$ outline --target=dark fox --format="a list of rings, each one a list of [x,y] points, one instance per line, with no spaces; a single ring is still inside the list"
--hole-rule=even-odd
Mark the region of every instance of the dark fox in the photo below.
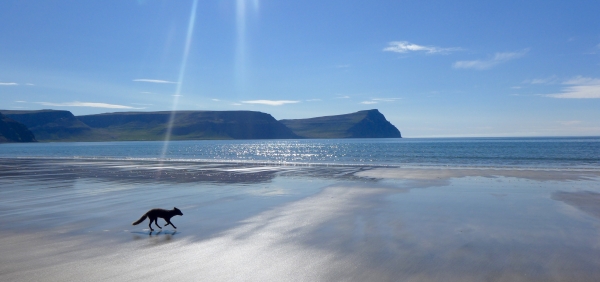
[[[176,229],[176,226],[171,223],[170,220],[173,216],[179,215],[181,216],[183,215],[181,211],[175,207],[171,210],[159,209],[152,209],[145,213],[141,218],[131,224],[136,225],[142,222],[147,218],[150,220],[149,225],[150,231],[154,231],[151,226],[153,221],[158,228],[163,229],[157,222],[157,218],[162,218],[166,220],[167,224],[164,225],[165,227],[169,225]]]

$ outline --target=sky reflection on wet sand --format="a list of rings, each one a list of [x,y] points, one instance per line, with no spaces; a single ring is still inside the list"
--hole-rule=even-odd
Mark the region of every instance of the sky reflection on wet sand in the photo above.
[[[187,281],[210,280],[273,280],[484,281],[594,281],[600,275],[600,217],[596,207],[600,205],[600,178],[596,171],[492,170],[461,170],[341,167],[309,167],[189,163],[172,163],[158,171],[152,162],[120,161],[103,162],[97,161],[38,160],[0,159],[0,210],[4,214],[0,239],[0,280],[43,280],[48,281],[105,280],[177,279]],[[147,210],[156,207],[168,208],[179,207],[185,215],[172,218],[178,229],[164,228],[162,232],[149,232],[146,222],[136,226],[130,224]]]

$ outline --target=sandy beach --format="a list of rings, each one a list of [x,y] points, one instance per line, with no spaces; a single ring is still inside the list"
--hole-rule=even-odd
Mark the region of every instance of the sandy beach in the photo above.
[[[349,166],[288,166],[215,163],[36,159],[0,159],[0,211],[3,215],[0,232],[0,281],[115,281],[176,279],[180,281],[597,281],[600,274],[600,172],[593,170],[567,170],[371,167]],[[130,224],[151,208],[174,208],[180,208],[184,215],[171,219],[178,229],[167,227],[150,233],[146,221],[134,227]]]

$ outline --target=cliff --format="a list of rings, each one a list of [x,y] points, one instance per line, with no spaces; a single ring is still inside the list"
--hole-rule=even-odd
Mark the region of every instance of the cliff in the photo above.
[[[35,142],[36,140],[33,133],[23,124],[9,118],[5,116],[0,113],[0,143],[7,142]]]
[[[401,134],[399,130],[386,119],[376,108],[372,110],[367,110],[349,114],[311,118],[307,119],[296,119],[280,120],[280,122],[287,126],[296,134],[304,138],[392,138],[401,138]]]

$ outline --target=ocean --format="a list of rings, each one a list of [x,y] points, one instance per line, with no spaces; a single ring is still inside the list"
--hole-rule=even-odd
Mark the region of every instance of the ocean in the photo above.
[[[542,138],[425,138],[383,139],[284,140],[233,140],[169,141],[164,157],[162,153],[166,142],[156,141],[48,143],[4,144],[0,146],[0,158],[34,158],[134,160],[250,163],[300,165],[401,166],[406,167],[437,166],[498,168],[537,168],[580,169],[600,169],[600,137],[546,137]]]

